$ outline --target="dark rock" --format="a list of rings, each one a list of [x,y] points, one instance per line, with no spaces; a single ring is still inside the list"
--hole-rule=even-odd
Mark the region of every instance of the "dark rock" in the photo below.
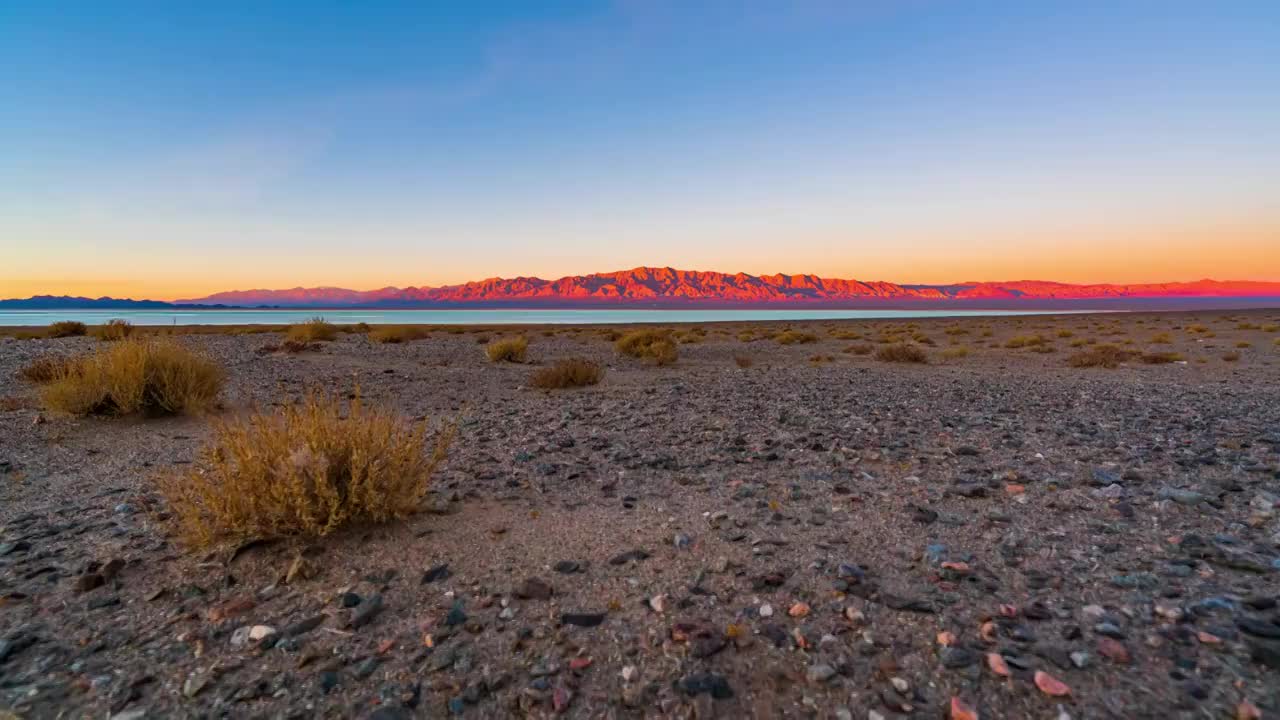
[[[560,618],[561,625],[572,625],[582,627],[595,627],[601,624],[606,617],[606,613],[563,613]]]
[[[428,584],[449,578],[452,575],[447,562],[434,567],[424,572],[421,580],[421,584]]]
[[[681,691],[688,695],[693,696],[706,693],[715,699],[728,699],[733,697],[734,693],[725,677],[714,673],[704,673],[686,676],[677,682]]]
[[[383,608],[383,602],[381,594],[375,594],[362,603],[355,611],[350,620],[350,625],[353,629],[357,629],[366,625],[376,618]]]
[[[546,600],[550,599],[554,593],[552,586],[539,578],[532,577],[525,580],[515,591],[516,597],[523,599]]]

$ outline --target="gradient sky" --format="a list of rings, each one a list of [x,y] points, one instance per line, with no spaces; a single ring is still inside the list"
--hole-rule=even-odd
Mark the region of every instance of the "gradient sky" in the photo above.
[[[6,0],[0,3],[0,298],[47,292],[167,299],[249,287],[436,285],[494,276],[557,276],[651,265],[756,273],[782,272],[905,282],[1026,279],[1117,281],[1280,278],[1280,2],[1178,2],[964,2],[912,0],[415,2]]]

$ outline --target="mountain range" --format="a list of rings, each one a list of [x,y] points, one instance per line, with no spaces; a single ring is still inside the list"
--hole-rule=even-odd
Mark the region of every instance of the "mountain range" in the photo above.
[[[169,302],[39,296],[26,300],[0,300],[0,307],[18,308],[219,306],[244,307],[375,307],[384,308],[506,306],[591,307],[595,306],[728,307],[759,304],[846,307],[901,305],[1039,305],[1151,300],[1240,298],[1280,300],[1280,282],[1202,280],[1151,284],[1072,284],[1046,281],[968,282],[941,285],[913,284],[824,278],[814,275],[754,275],[641,267],[636,269],[547,280],[535,277],[495,278],[441,287],[392,287],[363,291],[332,287],[238,290]]]

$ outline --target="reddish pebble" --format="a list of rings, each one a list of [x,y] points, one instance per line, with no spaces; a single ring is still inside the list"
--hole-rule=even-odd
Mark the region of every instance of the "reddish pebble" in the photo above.
[[[808,604],[801,602],[796,602],[789,610],[789,615],[792,617],[804,617],[808,615],[810,611],[810,607]]]
[[[576,657],[571,659],[569,665],[570,669],[575,671],[587,668],[592,664],[592,659],[589,657]]]
[[[1060,697],[1070,695],[1070,689],[1066,684],[1045,672],[1037,670],[1034,676],[1034,681],[1036,685],[1041,691],[1047,695],[1055,697]]]
[[[990,670],[995,674],[1002,677],[1007,677],[1011,674],[1006,662],[1000,654],[996,653],[988,653],[986,656],[987,664]]]
[[[950,714],[950,720],[979,720],[979,714],[966,703],[958,697],[951,697]]]
[[[1260,709],[1248,700],[1243,700],[1237,705],[1236,712],[1236,720],[1261,720],[1262,716]]]
[[[947,647],[954,645],[956,641],[956,636],[952,633],[948,631],[944,631],[937,634],[936,639],[938,644]]]
[[[1126,647],[1120,642],[1112,638],[1104,637],[1099,640],[1097,645],[1098,653],[1118,664],[1128,664],[1130,661],[1130,655]]]

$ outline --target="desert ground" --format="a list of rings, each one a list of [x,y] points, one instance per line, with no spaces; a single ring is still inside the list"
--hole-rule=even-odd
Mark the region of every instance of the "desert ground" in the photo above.
[[[1248,718],[1280,716],[1280,312],[1252,311],[674,326],[680,358],[661,366],[614,352],[619,327],[431,328],[422,339],[388,345],[351,331],[303,352],[283,352],[278,332],[178,332],[175,340],[210,356],[227,371],[218,409],[208,415],[157,418],[75,417],[48,410],[21,371],[40,356],[85,354],[109,343],[91,337],[0,339],[0,718],[618,717],[829,718]],[[196,549],[180,543],[154,478],[188,470],[218,419],[292,403],[311,390],[351,394],[432,424],[456,422],[457,434],[421,511],[403,521],[345,528],[323,537],[285,537]],[[551,390],[530,387],[530,372],[571,356],[604,366],[599,385]],[[530,340],[525,363],[489,362],[486,344],[520,333]],[[1117,367],[1075,367],[1070,358],[1104,344],[1123,351]],[[883,360],[880,349],[903,342],[923,350],[926,363]]]

